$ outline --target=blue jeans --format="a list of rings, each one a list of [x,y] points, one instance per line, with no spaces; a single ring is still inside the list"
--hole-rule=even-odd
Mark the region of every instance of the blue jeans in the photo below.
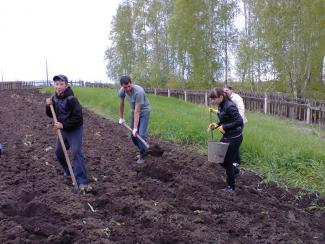
[[[75,177],[78,185],[84,185],[84,186],[88,185],[88,181],[87,172],[85,165],[82,147],[83,139],[83,128],[82,126],[78,128],[71,131],[67,131],[61,130],[62,136],[67,150],[71,147],[73,157],[72,162],[72,166]],[[63,168],[65,175],[70,175],[67,163],[60,143],[59,138],[57,138],[55,152],[57,158]]]
[[[150,111],[141,111],[140,114],[139,118],[138,131],[139,135],[147,142],[148,135],[148,131],[150,116]],[[136,137],[134,137],[131,133],[131,138],[135,146],[136,146],[139,148],[140,154],[141,155],[145,152],[146,148],[144,144]],[[131,114],[131,119],[130,126],[133,130],[134,118],[134,111],[132,111]]]

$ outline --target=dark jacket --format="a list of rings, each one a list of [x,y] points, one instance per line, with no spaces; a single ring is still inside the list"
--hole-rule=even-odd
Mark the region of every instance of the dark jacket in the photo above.
[[[224,138],[230,138],[234,137],[239,136],[242,132],[243,121],[236,106],[232,101],[225,98],[224,98],[223,102],[219,105],[219,110],[218,114],[219,120],[218,126],[222,126],[225,131]]]
[[[61,122],[64,130],[69,131],[78,128],[83,125],[83,119],[82,108],[76,97],[74,96],[73,92],[69,86],[60,97],[56,93],[52,98],[52,102],[57,118],[58,122]],[[46,105],[46,112],[47,116],[52,117],[53,117],[50,109],[50,106]]]

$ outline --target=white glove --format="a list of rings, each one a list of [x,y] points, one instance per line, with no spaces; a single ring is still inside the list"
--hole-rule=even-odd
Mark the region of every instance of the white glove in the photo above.
[[[137,128],[135,128],[132,130],[132,134],[135,138],[138,133],[136,132],[138,132]]]
[[[119,124],[121,124],[121,125],[125,123],[125,119],[123,118],[119,118]]]

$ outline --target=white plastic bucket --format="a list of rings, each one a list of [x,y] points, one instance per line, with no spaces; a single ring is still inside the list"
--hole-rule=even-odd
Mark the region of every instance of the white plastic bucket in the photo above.
[[[208,141],[208,161],[210,162],[219,163],[223,163],[229,146],[229,143],[218,142],[214,141]]]

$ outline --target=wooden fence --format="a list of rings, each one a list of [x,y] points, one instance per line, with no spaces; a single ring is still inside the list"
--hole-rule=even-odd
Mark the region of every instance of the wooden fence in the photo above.
[[[36,85],[31,82],[0,82],[0,90],[10,90],[23,89],[34,88],[35,86]]]
[[[246,110],[251,111],[258,112],[291,119],[301,121],[307,124],[317,125],[321,127],[325,127],[325,101],[321,101],[304,99],[295,99],[287,97],[282,94],[270,93],[258,93],[238,92],[243,98]],[[175,97],[184,101],[209,106],[208,91],[206,90],[189,90],[169,89],[145,88],[146,92],[149,93],[162,96]],[[0,82],[0,90],[17,89],[23,89],[34,88],[40,86],[48,86],[53,84],[45,81],[38,81],[34,82]],[[110,88],[118,88],[117,85],[104,83],[94,83],[79,81],[68,82],[73,86],[91,87]]]
[[[317,125],[321,127],[325,127],[325,101],[321,101],[304,99],[295,99],[287,97],[282,94],[264,93],[256,93],[238,92],[243,98],[246,110],[250,111],[259,112],[276,116],[283,117],[304,122],[307,124]],[[207,106],[209,106],[208,91],[204,90],[181,90],[167,89],[145,88],[146,92],[158,95],[178,98],[190,102]]]
[[[6,90],[25,89],[38,87],[45,86],[52,86],[54,82],[48,81],[27,81],[29,82],[17,81],[12,82],[8,81],[10,82],[0,82],[0,90]],[[80,81],[69,81],[70,86],[87,87],[106,88],[117,88],[117,86],[113,84],[103,83],[98,82],[96,83]]]

